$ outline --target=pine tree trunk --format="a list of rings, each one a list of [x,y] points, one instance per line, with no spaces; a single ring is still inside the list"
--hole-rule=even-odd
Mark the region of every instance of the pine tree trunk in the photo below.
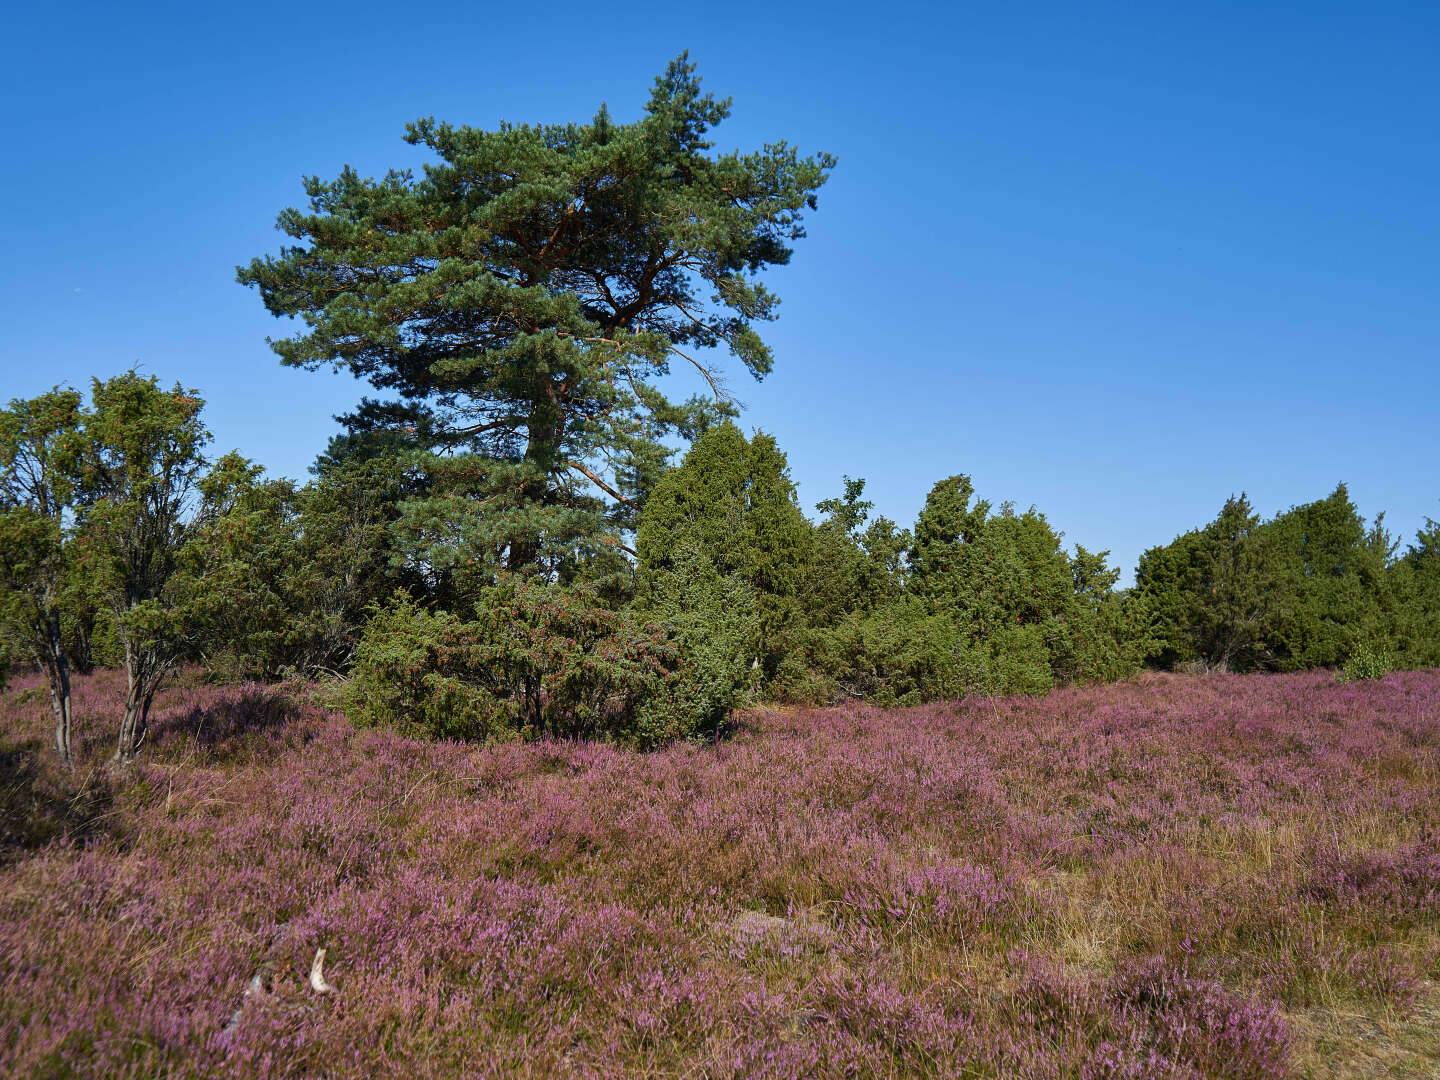
[[[540,681],[532,675],[527,675],[525,679],[525,695],[526,705],[536,736],[545,734],[545,725],[542,704]]]

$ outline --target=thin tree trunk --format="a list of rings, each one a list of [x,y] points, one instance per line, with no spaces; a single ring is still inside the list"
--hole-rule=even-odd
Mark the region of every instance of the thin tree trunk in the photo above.
[[[138,685],[133,664],[127,650],[127,687],[122,716],[115,759],[119,763],[127,762],[133,754],[133,730],[137,708],[137,689]]]
[[[45,667],[56,725],[55,734],[57,750],[61,759],[68,765],[72,763],[71,746],[71,692],[68,662],[62,639],[58,612],[50,611],[46,617],[46,648]]]
[[[115,761],[123,764],[133,760],[145,736],[150,705],[162,673],[151,657],[136,649],[127,646],[126,654],[127,676],[127,689]]]
[[[523,463],[534,468],[539,475],[521,487],[521,505],[538,507],[544,504],[550,485],[550,468],[556,459],[564,431],[563,415],[554,399],[554,388],[547,387],[548,400],[535,403],[528,421],[529,431]],[[506,561],[506,569],[511,572],[522,572],[534,566],[540,551],[540,537],[517,537],[511,536]]]
[[[525,693],[527,704],[535,730],[537,736],[544,734],[545,730],[544,718],[542,709],[540,689],[538,680],[532,676],[526,676]]]
[[[70,670],[80,675],[88,675],[94,670],[92,642],[93,629],[89,627],[89,620],[82,616],[77,622],[75,648],[67,654]]]

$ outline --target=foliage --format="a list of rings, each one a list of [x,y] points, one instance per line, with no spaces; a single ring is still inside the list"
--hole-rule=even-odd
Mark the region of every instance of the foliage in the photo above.
[[[1069,611],[1048,642],[1057,677],[1066,682],[1106,682],[1131,677],[1139,671],[1151,646],[1151,615],[1139,599],[1116,590],[1120,571],[1107,565],[1108,552],[1091,552],[1078,543],[1069,559],[1074,593]]]
[[[123,648],[116,633],[114,617],[97,588],[96,564],[101,556],[94,537],[77,530],[68,538],[65,578],[59,601],[63,641],[73,670],[86,675],[96,667],[122,667],[124,663]]]
[[[785,655],[793,648],[804,619],[798,598],[811,556],[812,528],[797,504],[785,457],[772,437],[758,432],[748,441],[736,425],[726,422],[707,430],[690,448],[680,466],[667,472],[655,486],[642,514],[636,539],[637,570],[642,597],[656,575],[674,571],[680,551],[693,546],[722,576],[737,575],[753,590],[760,628],[759,657],[765,677],[772,679]]]
[[[351,418],[353,435],[377,430],[410,447],[458,454],[431,466],[466,473],[449,500],[414,508],[422,528],[459,546],[458,558],[496,562],[495,569],[523,572],[548,559],[546,547],[634,525],[634,514],[665,459],[664,436],[690,434],[734,408],[702,351],[722,346],[758,379],[771,369],[772,357],[755,326],[773,318],[777,301],[759,275],[785,262],[833,162],[827,155],[805,158],[782,142],[751,153],[714,153],[708,133],[730,114],[730,102],[702,93],[694,66],[682,55],[657,79],[641,120],[618,124],[603,106],[589,124],[501,125],[492,132],[423,119],[407,126],[406,140],[437,155],[420,180],[401,170],[367,180],[348,167],[334,181],[306,180],[309,210],[287,209],[277,224],[296,244],[238,269],[239,282],[257,289],[271,314],[303,320],[305,331],[272,344],[284,364],[312,369],[333,364],[400,396],[395,402],[365,401]],[[671,403],[655,385],[677,357],[697,366],[715,399]]]
[[[1276,569],[1266,545],[1267,536],[1259,531],[1260,519],[1243,495],[1227,500],[1218,517],[1203,531],[1204,541],[1199,556],[1203,603],[1198,607],[1196,621],[1201,653],[1209,663],[1223,670],[1248,670],[1274,654],[1269,637],[1275,621],[1277,604]]]
[[[1389,570],[1390,595],[1394,603],[1394,628],[1392,637],[1398,659],[1407,667],[1440,667],[1440,522],[1427,519],[1425,528],[1418,531],[1415,540]]]
[[[129,678],[115,757],[121,762],[131,760],[145,737],[150,707],[165,677],[176,665],[199,648],[199,627],[182,566],[184,548],[197,535],[196,502],[206,461],[202,452],[210,437],[199,416],[203,403],[194,392],[178,386],[163,391],[154,377],[143,377],[133,370],[105,381],[93,380],[91,409],[83,416],[82,434],[80,527],[90,544],[93,588],[110,610]]]
[[[536,733],[571,737],[600,734],[646,741],[687,733],[671,730],[664,699],[667,684],[684,676],[679,653],[661,631],[627,612],[612,612],[589,590],[518,581],[501,585],[477,605],[478,625],[492,656],[491,667],[500,680],[501,693],[510,703],[512,720]]]
[[[260,468],[234,452],[222,456],[197,483],[202,499],[196,536],[182,548],[181,564],[193,602],[192,620],[205,624],[203,652],[208,666],[216,672],[272,678],[280,674],[303,617],[289,595],[291,581],[303,571],[299,557],[294,509],[295,486],[287,481],[264,482]]]
[[[1214,522],[1143,554],[1137,572],[1136,591],[1156,620],[1151,657],[1167,667],[1198,660],[1212,668],[1289,670],[1340,665],[1364,642],[1393,638],[1403,614],[1408,579],[1392,568],[1393,545],[1379,518],[1368,528],[1341,484],[1327,498],[1295,507],[1263,522],[1244,496],[1229,498]]]
[[[953,618],[933,613],[918,597],[903,597],[881,608],[849,613],[831,627],[811,631],[806,640],[808,667],[814,674],[808,697],[822,699],[855,698],[883,705],[912,704],[961,696],[967,691],[967,675],[974,675],[974,666],[967,665],[963,638]],[[792,691],[792,696],[804,697],[799,691]]]
[[[318,471],[314,480],[296,493],[296,518],[302,543],[297,562],[305,574],[296,590],[300,614],[308,620],[306,653],[290,663],[301,670],[342,669],[349,661],[369,607],[401,587],[417,593],[423,589],[422,576],[399,554],[404,502],[416,494],[419,480],[403,456],[387,454],[349,461]]]
[[[784,686],[790,696],[803,700],[861,698],[881,704],[909,704],[968,694],[1044,693],[1058,682],[1107,681],[1135,674],[1145,650],[1146,611],[1115,592],[1118,571],[1108,566],[1105,555],[1077,547],[1072,557],[1061,548],[1060,538],[1036,510],[1018,515],[1008,503],[992,514],[989,502],[973,502],[970,478],[956,475],[934,486],[911,536],[883,517],[866,526],[870,504],[862,499],[864,482],[846,478],[844,495],[818,506],[827,515],[814,529],[813,554],[802,595],[810,623],[803,640],[803,673]]]
[[[910,534],[885,517],[868,521],[873,504],[862,498],[866,481],[844,477],[844,492],[840,497],[821,501],[816,507],[824,516],[813,530],[813,547],[801,587],[802,603],[809,627],[830,627],[848,614],[868,611],[899,599],[905,582],[904,554],[911,544]]]
[[[1380,679],[1394,670],[1394,662],[1388,650],[1370,643],[1363,643],[1356,647],[1345,661],[1341,670],[1341,678],[1345,681],[1374,680]]]
[[[131,372],[95,385],[91,409],[71,390],[10,406],[0,556],[0,660],[45,658],[21,648],[28,639],[86,670],[97,660],[124,663],[131,672],[118,757],[134,756],[157,688],[182,659],[203,659],[213,676],[275,678],[291,673],[343,673],[361,656],[350,704],[362,722],[410,725],[433,734],[484,738],[552,733],[595,734],[647,745],[712,729],[761,691],[789,701],[863,700],[908,704],[972,694],[1040,694],[1057,684],[1114,680],[1134,674],[1144,656],[1169,664],[1285,669],[1349,663],[1351,672],[1438,661],[1440,531],[1432,522],[1400,560],[1379,520],[1367,528],[1343,489],[1263,523],[1243,496],[1229,500],[1215,521],[1143,556],[1133,592],[1122,595],[1104,553],[1066,549],[1041,513],[978,500],[966,475],[935,484],[912,533],[871,515],[863,480],[848,479],[812,525],[799,510],[784,455],[767,434],[748,439],[728,419],[701,432],[681,462],[654,482],[629,563],[622,542],[557,513],[542,551],[517,576],[499,573],[516,518],[488,518],[483,498],[485,458],[418,453],[380,428],[355,427],[330,445],[309,485],[272,479],[236,452],[206,468],[199,398]],[[401,597],[361,639],[366,620],[398,588]],[[441,504],[470,519],[460,538]],[[57,746],[67,727],[57,711]]]
[[[715,730],[734,710],[751,704],[759,682],[757,663],[761,632],[754,589],[738,572],[722,576],[694,540],[683,543],[673,554],[670,568],[656,571],[650,579],[641,616],[663,627],[686,661],[690,676],[680,693],[685,698],[682,706],[691,716],[686,726],[691,730]]]
[[[696,718],[686,714],[682,682],[688,678],[678,652],[661,631],[624,612],[610,611],[589,592],[515,579],[495,588],[477,606],[475,619],[466,621],[447,611],[427,611],[402,594],[373,617],[362,634],[343,699],[350,717],[362,725],[393,726],[441,737],[494,738],[518,735],[608,736],[648,744],[688,734],[696,727]]]
[[[1342,483],[1327,498],[1297,507],[1275,517],[1263,527],[1270,536],[1270,557],[1274,564],[1280,611],[1272,638],[1276,660],[1274,666],[1282,670],[1337,666],[1363,641],[1383,634],[1382,596],[1393,547],[1379,520],[1368,529]]]
[[[1249,670],[1274,656],[1269,638],[1276,621],[1276,568],[1265,547],[1266,536],[1260,531],[1260,520],[1244,494],[1228,499],[1216,519],[1201,530],[1186,534],[1165,548],[1153,549],[1142,555],[1137,573],[1137,592],[1156,616],[1157,650],[1172,661],[1199,659],[1220,670]]]
[[[72,519],[77,487],[81,398],[74,390],[60,387],[30,400],[14,399],[0,414],[0,643],[0,670],[18,653],[44,671],[55,721],[55,743],[62,761],[71,761],[70,655],[63,630],[62,613],[74,560]]]
[[[397,544],[394,533],[409,486],[403,461],[392,455],[358,457],[327,465],[311,483],[300,488],[288,480],[265,481],[258,467],[233,453],[223,456],[199,483],[204,496],[197,537],[186,549],[186,567],[194,594],[195,616],[204,622],[207,665],[239,677],[274,678],[290,670],[309,674],[337,670],[347,665],[369,608],[400,586],[422,591],[419,577],[394,556]]]
[[[909,561],[908,591],[955,624],[962,642],[967,689],[989,693],[1042,693],[1058,681],[1092,681],[1122,677],[1139,670],[1139,625],[1113,591],[1119,573],[1105,564],[1105,554],[1078,548],[1073,559],[1062,549],[1061,538],[1034,508],[1020,514],[1007,502],[994,514],[987,500],[971,501],[974,491],[969,476],[957,475],[935,484],[916,523]]]
[[[1191,530],[1177,537],[1168,544],[1155,546],[1142,553],[1138,563],[1133,594],[1150,614],[1154,634],[1147,659],[1163,667],[1172,669],[1199,661],[1200,644],[1195,626],[1195,611],[1202,602],[1199,559],[1202,540],[1200,530]]]
[[[417,476],[416,491],[398,503],[399,518],[393,531],[393,548],[405,567],[431,595],[458,604],[495,584],[513,561],[511,551],[522,547],[527,553],[515,570],[546,581],[569,573],[616,538],[602,527],[602,504],[596,499],[578,494],[521,511],[507,504],[513,493],[543,480],[543,472],[526,465],[499,464],[483,455],[465,453],[443,456],[411,451],[404,460],[408,471]]]
[[[501,735],[510,730],[504,710],[489,688],[488,654],[476,630],[451,613],[426,611],[401,593],[392,603],[374,614],[364,628],[341,700],[349,719],[362,726],[382,726],[441,738],[479,738]]]

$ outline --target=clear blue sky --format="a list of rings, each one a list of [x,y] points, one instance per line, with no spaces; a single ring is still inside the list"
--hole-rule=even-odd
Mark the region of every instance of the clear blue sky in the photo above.
[[[236,446],[278,474],[300,476],[364,387],[346,378],[280,368],[263,338],[285,332],[233,278],[235,265],[278,248],[275,213],[301,201],[300,176],[354,166],[370,174],[424,160],[399,139],[405,122],[427,114],[462,124],[587,119],[602,100],[623,120],[637,116],[654,75],[687,47],[711,90],[735,97],[734,118],[716,133],[726,148],[780,138],[840,159],[792,264],[772,279],[785,302],[772,332],[777,371],[762,384],[732,380],[753,425],[779,438],[807,508],[838,491],[842,472],[866,477],[878,509],[909,525],[935,479],[968,471],[983,496],[1037,505],[1070,540],[1109,550],[1128,575],[1142,549],[1210,519],[1228,494],[1245,490],[1264,514],[1324,495],[1343,479],[1367,516],[1381,510],[1402,539],[1440,509],[1440,4],[794,4],[766,14],[760,6],[537,4],[50,4],[7,4],[0,31],[5,259],[0,260],[3,398],[140,366],[203,391],[219,451]]]

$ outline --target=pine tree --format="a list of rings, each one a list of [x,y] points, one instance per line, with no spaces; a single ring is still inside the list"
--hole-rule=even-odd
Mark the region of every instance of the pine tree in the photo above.
[[[617,124],[603,106],[589,124],[502,125],[489,131],[421,119],[407,127],[406,140],[438,155],[420,179],[396,170],[375,181],[346,168],[335,181],[306,180],[310,210],[286,209],[277,224],[296,244],[238,269],[239,282],[256,288],[274,316],[301,318],[306,330],[271,344],[287,366],[344,368],[399,400],[365,402],[349,420],[353,430],[383,431],[417,448],[446,454],[434,502],[415,522],[423,556],[433,562],[479,560],[515,571],[548,570],[547,545],[567,550],[598,532],[628,529],[665,462],[667,435],[690,436],[735,409],[710,350],[727,349],[757,380],[771,370],[772,356],[755,327],[774,317],[777,300],[760,279],[761,271],[785,262],[834,160],[825,154],[805,158],[781,141],[751,153],[715,154],[707,134],[730,114],[730,102],[702,92],[693,66],[683,54],[657,79],[641,120]],[[654,384],[676,362],[694,364],[711,395],[673,403]]]

